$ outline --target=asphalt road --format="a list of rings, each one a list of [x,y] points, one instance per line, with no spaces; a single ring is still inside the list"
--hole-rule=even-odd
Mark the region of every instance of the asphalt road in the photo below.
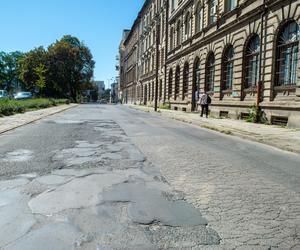
[[[18,235],[7,238],[0,238],[0,246],[9,249],[25,249],[26,243],[31,242],[28,249],[32,248],[32,242],[43,234],[53,235],[54,243],[56,238],[55,232],[72,231],[74,236],[64,246],[74,246],[74,238],[78,249],[170,249],[300,249],[300,156],[270,147],[214,132],[121,106],[99,105],[83,105],[4,134],[0,136],[0,177],[3,181],[8,179],[27,178],[21,187],[13,183],[11,188],[18,191],[28,203],[32,213],[48,217],[52,209],[54,214],[50,228],[42,228],[50,225],[45,220],[35,216],[29,218],[26,222],[29,227],[20,231]],[[63,204],[57,198],[57,204],[52,205],[54,197],[64,197],[72,193],[77,200],[85,200],[85,195],[74,191],[74,187],[85,186],[98,181],[106,184],[100,187],[91,187],[91,193],[96,194],[79,205],[70,201]],[[95,213],[90,211],[91,207],[97,210],[97,220],[107,226],[97,233],[95,222]],[[71,224],[61,224],[56,228],[51,227],[57,218],[66,216]],[[47,190],[55,185],[57,191],[52,198]],[[7,222],[0,221],[0,228],[5,229]],[[6,196],[0,192],[0,206]],[[98,179],[100,169],[106,180]],[[8,194],[16,202],[18,195]],[[19,208],[25,213],[28,206]],[[42,243],[36,240],[37,249]],[[60,180],[67,175],[70,180]],[[7,209],[0,216],[7,216]],[[31,231],[41,227],[43,231]],[[117,244],[115,239],[124,239]],[[123,224],[119,228],[114,224]],[[72,171],[68,175],[65,170]],[[115,219],[107,221],[107,217]],[[80,233],[75,230],[80,227]],[[81,238],[78,244],[78,234]]]

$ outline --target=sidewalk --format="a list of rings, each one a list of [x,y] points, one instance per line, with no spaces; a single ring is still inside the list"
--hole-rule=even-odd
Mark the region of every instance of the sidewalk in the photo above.
[[[283,150],[298,153],[300,153],[300,129],[293,129],[285,128],[277,126],[260,124],[248,123],[244,121],[240,120],[226,119],[206,118],[202,118],[196,113],[188,113],[180,111],[166,110],[160,109],[157,114],[165,117],[184,122],[202,127],[208,129],[220,132],[225,134],[237,136],[245,139],[266,144]],[[127,105],[128,107],[146,112],[154,113],[154,109],[150,107],[134,105]]]
[[[32,111],[21,114],[18,114],[11,116],[0,117],[0,134],[14,129],[22,126],[36,121],[48,116],[64,111],[73,107],[77,106],[77,104],[70,104],[68,105],[62,105],[49,108]]]

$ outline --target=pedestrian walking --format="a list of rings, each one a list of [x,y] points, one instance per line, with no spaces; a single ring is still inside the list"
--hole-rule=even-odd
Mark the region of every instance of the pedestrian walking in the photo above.
[[[211,105],[211,99],[209,95],[208,96],[206,92],[203,93],[205,94],[202,94],[200,98],[201,112],[201,117],[203,117],[205,111],[206,118],[208,118],[209,108],[210,103]]]

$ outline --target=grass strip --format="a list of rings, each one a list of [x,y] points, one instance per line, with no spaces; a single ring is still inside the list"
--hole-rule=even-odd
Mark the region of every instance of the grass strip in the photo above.
[[[41,98],[37,99],[18,100],[4,99],[0,99],[0,116],[8,116],[13,115],[17,113],[23,113],[27,111],[34,110],[42,109],[60,105],[65,104],[69,104],[69,101],[65,99],[54,99]]]

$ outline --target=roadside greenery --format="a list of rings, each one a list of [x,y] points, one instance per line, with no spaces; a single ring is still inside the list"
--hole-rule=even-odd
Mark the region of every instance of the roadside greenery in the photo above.
[[[165,109],[170,110],[171,109],[171,105],[168,103],[163,104],[159,105],[159,109]]]
[[[49,99],[41,98],[39,99],[35,99],[21,100],[17,101],[17,100],[4,99],[0,99],[0,116],[7,116],[12,115],[17,113],[21,113],[32,110],[41,109],[64,104],[69,104],[69,101],[66,99]]]
[[[66,98],[74,101],[78,101],[82,92],[92,83],[93,72],[95,63],[90,50],[86,45],[77,38],[69,35],[67,35],[50,45],[47,49],[40,47],[34,49],[26,53],[18,52],[14,52],[10,53],[0,52],[0,89],[5,89],[11,94],[17,91],[30,91],[39,97]]]
[[[258,107],[255,105],[254,105],[249,108],[249,115],[247,119],[246,120],[247,122],[258,123],[266,123],[267,121],[264,111],[259,107]]]

